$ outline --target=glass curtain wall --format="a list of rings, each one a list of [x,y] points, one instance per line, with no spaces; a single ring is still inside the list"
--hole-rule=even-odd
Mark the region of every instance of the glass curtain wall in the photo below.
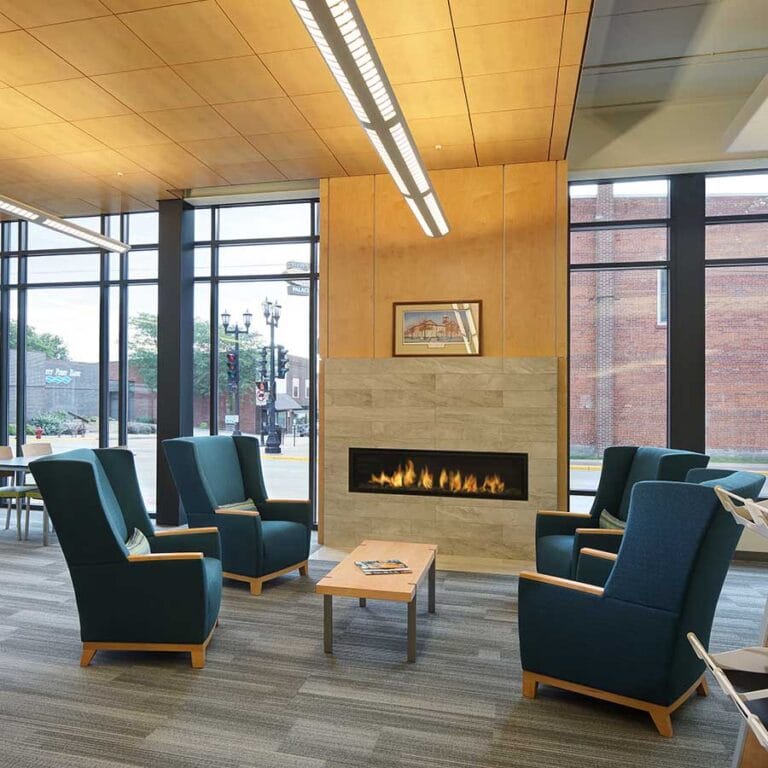
[[[124,255],[103,252],[69,236],[27,222],[3,222],[2,278],[0,286],[4,311],[8,311],[7,343],[2,339],[0,369],[5,402],[0,406],[0,441],[14,443],[18,454],[26,441],[48,441],[55,452],[81,447],[128,445],[135,453],[142,491],[151,510],[155,502],[156,347],[158,214],[153,212],[74,219],[77,223],[132,244],[132,250]]]
[[[665,179],[642,181],[570,185],[571,232],[570,247],[570,485],[572,494],[592,494],[598,485],[603,450],[609,445],[624,444],[665,445],[667,427],[667,307],[669,184]],[[592,498],[572,497],[573,509],[589,506]]]
[[[689,187],[675,178],[570,184],[570,470],[571,510],[589,508],[599,475],[601,452],[610,444],[667,445],[669,414],[678,413],[683,403],[668,402],[667,373],[680,361],[668,356],[667,332],[691,321],[678,306],[678,316],[670,316],[668,298],[674,271],[667,255],[672,233],[676,233],[679,250],[672,258],[703,271],[704,289],[685,285],[685,300],[704,303],[704,369],[688,372],[680,395],[705,404],[692,418],[703,432],[712,466],[750,469],[768,475],[768,383],[762,372],[768,326],[768,172],[744,172],[698,176],[705,192],[696,232],[688,232],[669,210],[669,202]]]
[[[200,208],[195,211],[195,265],[194,434],[230,434],[236,431],[260,437],[266,486],[272,497],[314,498],[315,445],[317,345],[317,199],[286,202]],[[270,360],[274,360],[274,379]]]

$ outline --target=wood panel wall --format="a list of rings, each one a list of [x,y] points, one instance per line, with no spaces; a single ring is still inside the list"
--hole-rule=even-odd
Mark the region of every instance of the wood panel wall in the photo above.
[[[321,186],[321,286],[320,308],[321,358],[386,358],[392,354],[393,301],[483,300],[482,335],[483,355],[494,357],[558,356],[560,362],[558,482],[560,508],[566,503],[567,443],[567,165],[563,161],[431,171],[431,176],[451,227],[448,237],[434,239],[425,236],[388,175],[328,179]]]

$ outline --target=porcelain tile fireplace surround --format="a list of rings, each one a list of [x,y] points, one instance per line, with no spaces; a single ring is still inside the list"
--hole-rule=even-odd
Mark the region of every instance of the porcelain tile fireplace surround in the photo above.
[[[495,558],[533,559],[533,527],[536,510],[557,506],[557,359],[553,357],[430,358],[332,359],[325,362],[324,387],[324,442],[325,472],[323,498],[326,545],[346,549],[366,538],[385,538],[436,543],[443,554]],[[528,499],[522,502],[502,499],[394,494],[354,493],[349,490],[349,449],[355,447],[424,450],[513,452],[528,454]]]

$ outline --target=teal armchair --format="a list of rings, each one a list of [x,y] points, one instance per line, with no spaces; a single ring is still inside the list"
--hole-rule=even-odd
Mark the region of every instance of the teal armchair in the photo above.
[[[519,633],[524,697],[535,698],[539,684],[549,685],[648,712],[661,735],[672,736],[671,713],[696,691],[706,695],[703,663],[696,657],[685,635],[693,631],[707,648],[714,612],[733,553],[742,529],[721,506],[712,486],[717,484],[743,497],[754,497],[762,487],[765,478],[754,473],[740,472],[704,483],[645,481],[634,485],[628,522],[618,554],[604,587],[540,573],[521,573],[519,583]]]
[[[81,449],[37,459],[29,465],[53,523],[72,578],[79,615],[82,644],[81,666],[88,666],[98,650],[190,652],[192,667],[204,667],[206,651],[218,619],[221,596],[222,574],[218,531],[214,528],[155,532],[148,517],[139,487],[132,453],[121,449]],[[148,538],[151,554],[129,554],[125,543],[136,528]]]
[[[621,521],[627,520],[633,486],[638,482],[648,480],[683,481],[690,470],[707,466],[710,457],[699,453],[654,447],[614,446],[604,450],[601,474],[593,505],[588,513],[541,511],[536,518],[536,571],[566,578],[575,578],[579,552],[584,548],[616,553],[621,543],[622,529],[600,528],[600,515],[604,509]]]
[[[163,441],[163,446],[190,528],[215,526],[221,534],[223,571],[224,577],[249,583],[251,594],[259,595],[264,582],[294,570],[307,575],[312,520],[311,503],[306,500],[277,500],[268,498],[262,474],[259,443],[255,437],[220,435],[176,438]],[[227,505],[246,503],[253,501],[256,510],[223,508]]]

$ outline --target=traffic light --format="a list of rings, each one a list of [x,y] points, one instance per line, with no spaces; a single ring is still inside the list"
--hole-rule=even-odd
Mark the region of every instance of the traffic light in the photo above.
[[[259,355],[260,377],[262,381],[266,381],[268,378],[268,351],[269,353],[268,347],[262,346],[259,351]]]
[[[226,352],[226,359],[227,379],[229,384],[233,386],[238,383],[238,354],[233,350],[231,349]]]
[[[277,349],[277,365],[276,378],[284,379],[289,368],[288,352],[284,346],[278,344]]]

